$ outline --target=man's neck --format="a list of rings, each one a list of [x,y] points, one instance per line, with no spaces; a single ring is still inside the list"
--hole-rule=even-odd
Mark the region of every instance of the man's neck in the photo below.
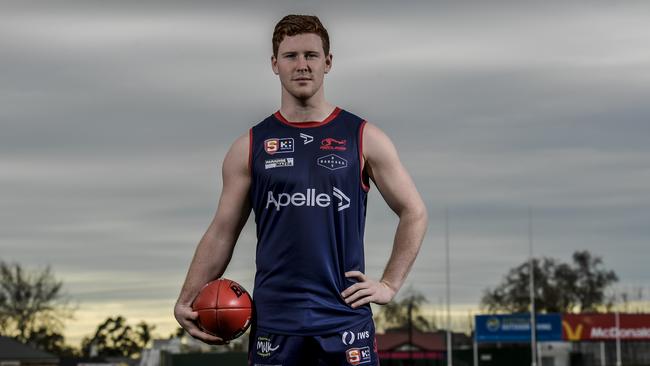
[[[291,122],[300,122],[321,121],[326,119],[334,110],[335,106],[330,104],[323,98],[318,98],[318,94],[307,100],[301,100],[297,99],[292,96],[287,97],[283,96],[281,105],[280,112],[284,118]]]

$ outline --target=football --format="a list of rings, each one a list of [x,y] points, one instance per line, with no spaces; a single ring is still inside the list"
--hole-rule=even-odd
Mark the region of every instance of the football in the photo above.
[[[236,282],[225,278],[221,278],[210,282],[204,286],[196,297],[192,304],[192,310],[198,312],[198,325],[205,332],[223,339],[224,340],[231,340],[240,336],[247,330],[250,325],[252,316],[252,299],[246,290]]]

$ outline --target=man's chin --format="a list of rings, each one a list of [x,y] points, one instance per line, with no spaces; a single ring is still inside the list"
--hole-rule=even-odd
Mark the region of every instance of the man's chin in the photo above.
[[[297,91],[289,91],[289,92],[294,98],[302,100],[306,100],[311,98],[312,97],[316,94],[316,92],[301,90]]]

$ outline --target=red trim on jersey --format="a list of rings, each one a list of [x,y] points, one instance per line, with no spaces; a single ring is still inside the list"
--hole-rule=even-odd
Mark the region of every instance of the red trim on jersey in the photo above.
[[[367,121],[363,120],[359,128],[359,142],[358,144],[360,168],[360,179],[362,187],[365,192],[368,192],[370,189],[370,185],[365,183],[363,171],[364,173],[363,152],[363,131]]]
[[[276,119],[285,124],[293,127],[304,128],[317,127],[322,126],[330,122],[337,117],[341,110],[339,107],[335,107],[331,114],[324,120],[319,122],[318,121],[296,122],[291,122],[285,119],[282,115],[280,111],[275,112],[274,115]]]
[[[249,173],[252,178],[252,165],[253,145],[253,133],[252,128],[250,128],[249,133],[249,148],[248,167]]]

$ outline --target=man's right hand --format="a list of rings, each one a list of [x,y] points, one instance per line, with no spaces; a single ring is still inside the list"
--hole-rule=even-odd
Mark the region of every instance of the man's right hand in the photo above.
[[[197,247],[180,294],[174,307],[174,315],[179,324],[194,338],[209,344],[219,345],[229,343],[222,339],[204,332],[198,325],[198,313],[192,310],[191,303],[201,288],[208,282],[219,277],[225,270],[232,255],[236,241],[250,215],[251,209],[249,194],[251,182],[250,170],[248,166],[250,138],[249,131],[239,137],[233,144],[226,155],[222,166],[223,185],[217,211],[210,225]]]
[[[229,342],[205,332],[199,328],[197,322],[198,316],[198,312],[193,311],[190,305],[177,303],[174,308],[174,315],[178,323],[194,338],[202,341],[207,344],[214,345],[221,345],[228,344]]]

